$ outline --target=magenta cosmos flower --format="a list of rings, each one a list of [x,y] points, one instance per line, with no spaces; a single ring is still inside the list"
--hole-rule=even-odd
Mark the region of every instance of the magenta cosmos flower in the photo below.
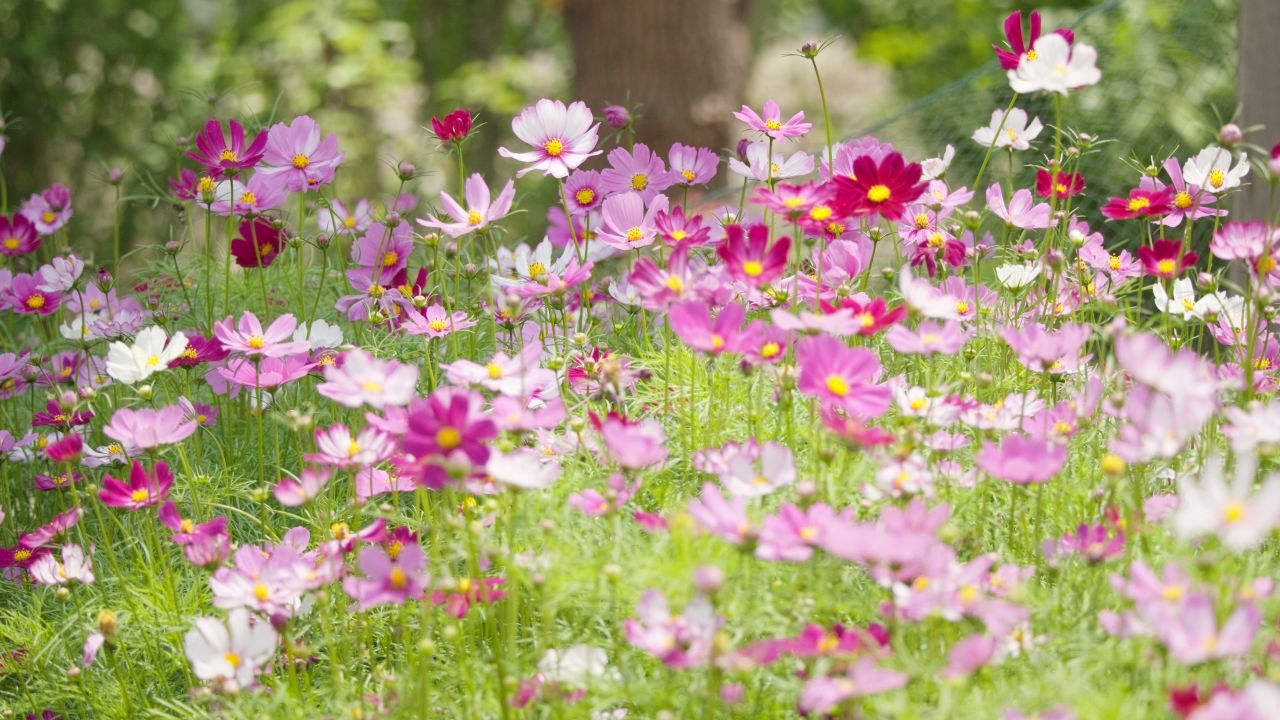
[[[472,114],[464,109],[458,109],[446,115],[443,119],[433,116],[431,120],[432,132],[440,142],[461,143],[469,135],[472,129],[474,120]]]
[[[180,442],[194,433],[198,423],[180,403],[156,409],[146,408],[135,409],[121,408],[114,412],[109,422],[103,429],[104,434],[122,444],[141,450]]]
[[[1036,484],[1045,482],[1056,474],[1064,467],[1067,457],[1067,447],[1058,443],[1021,434],[1013,434],[1004,438],[999,445],[987,441],[976,457],[977,466],[994,478],[1017,484]]]
[[[230,140],[225,136],[220,121],[210,118],[196,138],[197,149],[187,153],[188,157],[204,165],[211,175],[218,176],[243,169],[252,168],[262,159],[267,142],[267,133],[261,130],[247,147],[245,143],[245,134],[243,126],[235,120],[229,120]]]
[[[613,194],[631,191],[639,194],[646,204],[650,203],[656,195],[676,183],[681,178],[667,170],[660,156],[652,152],[645,143],[637,143],[631,151],[621,147],[613,149],[607,156],[610,167],[602,171],[600,177],[601,187],[608,193]]]
[[[66,225],[72,215],[71,198],[69,189],[59,183],[55,183],[41,192],[33,195],[22,205],[21,212],[40,235],[50,235]]]
[[[731,277],[757,287],[765,286],[782,275],[785,269],[792,241],[786,235],[769,244],[769,228],[763,224],[754,224],[744,229],[741,225],[733,224],[725,227],[725,240],[717,249],[717,255],[725,262],[725,268]]]
[[[1198,254],[1190,250],[1184,251],[1181,241],[1175,240],[1155,240],[1150,247],[1140,247],[1137,252],[1146,274],[1167,279],[1176,277],[1188,268],[1194,266],[1198,259]]]
[[[877,384],[882,368],[877,356],[870,350],[848,347],[838,339],[828,336],[801,339],[796,346],[797,365],[800,369],[796,387],[801,393],[819,398],[826,406],[839,407],[856,418],[865,419],[876,417],[884,413],[890,405],[890,392],[887,387]]]
[[[517,173],[518,178],[536,169],[561,180],[588,158],[599,153],[595,148],[598,141],[598,123],[593,124],[593,115],[585,103],[578,101],[566,107],[562,101],[543,98],[533,106],[524,109],[512,122],[512,130],[519,139],[534,149],[527,152],[513,152],[501,146],[497,151],[501,155],[530,165]]]
[[[1009,47],[1008,51],[997,45],[992,46],[1004,70],[1016,70],[1022,57],[1027,55],[1031,59],[1035,59],[1034,53],[1031,49],[1041,34],[1041,17],[1038,11],[1031,11],[1029,18],[1030,24],[1028,36],[1024,40],[1021,11],[1014,11],[1005,19],[1004,28]],[[1065,39],[1068,44],[1074,43],[1074,32],[1064,28],[1053,31]]]
[[[599,433],[608,456],[622,468],[633,470],[639,470],[664,461],[668,454],[665,434],[660,423],[652,419],[636,421],[628,419],[611,412],[603,420],[594,414],[590,414],[590,420]]]
[[[737,351],[742,334],[741,327],[747,311],[741,304],[731,302],[725,305],[713,320],[706,302],[691,300],[673,305],[668,316],[672,330],[691,349],[712,355]]]
[[[252,357],[279,357],[307,352],[310,345],[305,341],[292,341],[292,337],[297,325],[296,318],[291,314],[285,314],[275,319],[265,331],[255,314],[246,310],[235,324],[230,316],[215,324],[214,335],[226,350]]]
[[[135,510],[160,503],[166,498],[175,478],[164,461],[157,461],[152,472],[148,473],[140,461],[133,461],[128,484],[116,479],[110,475],[104,475],[103,486],[99,493],[100,501],[109,506]]]
[[[734,117],[745,123],[748,127],[776,140],[801,137],[811,130],[813,124],[804,122],[804,115],[803,111],[798,112],[786,121],[782,120],[780,108],[776,101],[770,99],[765,102],[763,108],[763,114],[757,114],[755,110],[744,104],[741,111],[733,113]]]
[[[34,224],[22,214],[16,214],[11,218],[0,215],[0,254],[7,256],[13,256],[29,254],[38,249],[41,241]]]
[[[414,401],[410,406],[407,419],[407,429],[402,442],[403,449],[419,458],[465,456],[474,466],[483,466],[489,458],[490,450],[484,443],[497,436],[497,426],[483,413],[484,399],[479,393],[453,388],[442,388],[426,398]]]
[[[343,161],[345,153],[339,151],[337,135],[332,133],[322,140],[318,124],[310,116],[302,115],[294,118],[290,124],[277,123],[269,129],[262,160],[263,164],[257,173],[280,180],[291,192],[302,192],[332,182],[337,168]]]
[[[877,214],[888,220],[895,221],[903,216],[906,205],[915,202],[927,188],[927,183],[920,182],[923,171],[918,163],[906,163],[902,155],[893,151],[877,162],[869,155],[864,155],[853,161],[853,177],[840,175],[835,178],[836,188],[836,199],[842,210],[838,214],[850,216]]]
[[[465,195],[466,207],[461,206],[448,193],[441,191],[440,196],[441,204],[454,222],[446,222],[434,216],[417,220],[420,225],[437,229],[454,238],[484,229],[489,224],[505,216],[510,210],[514,196],[514,184],[509,179],[496,199],[492,200],[488,186],[482,176],[477,173],[470,176],[465,183]]]

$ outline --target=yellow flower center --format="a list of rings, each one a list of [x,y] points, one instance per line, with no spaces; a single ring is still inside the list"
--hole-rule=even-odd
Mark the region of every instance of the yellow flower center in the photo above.
[[[443,320],[436,320],[428,323],[428,327],[433,331],[438,332],[442,332],[448,327],[448,323]]]
[[[1121,268],[1121,261],[1118,255],[1110,255],[1108,262],[1108,266],[1110,270],[1115,271],[1119,271]]]
[[[34,310],[42,308],[46,303],[45,296],[38,294],[28,297],[25,303],[27,307]]]
[[[1194,203],[1191,195],[1189,192],[1183,191],[1176,194],[1174,200],[1174,205],[1180,209],[1187,209]]]
[[[643,231],[638,227],[633,227],[628,229],[626,235],[626,240],[631,243],[638,242],[643,239]]]
[[[1256,269],[1259,275],[1267,275],[1276,267],[1277,261],[1270,255],[1262,255],[1256,263]]]
[[[725,339],[721,335],[717,334],[712,334],[711,338],[711,342],[713,349],[720,350],[725,344]]]
[[[1157,271],[1163,275],[1170,275],[1175,272],[1177,265],[1174,260],[1168,259],[1157,261]]]
[[[910,401],[910,406],[912,410],[917,412],[923,410],[926,406],[928,401],[924,398],[916,398]]]
[[[688,236],[688,233],[682,230],[675,230],[670,233],[671,238],[677,242],[680,242]]]
[[[978,593],[977,588],[972,585],[964,585],[959,592],[960,599],[963,603],[968,604],[973,602],[977,599]]]
[[[250,191],[244,191],[241,197],[241,203],[247,205],[256,205],[257,201],[256,195]]]
[[[399,260],[398,253],[391,251],[385,254],[383,260],[383,266],[386,267],[394,266]]]
[[[229,149],[224,149],[220,155],[220,160],[224,161],[233,162],[237,161],[237,157],[236,153]]]
[[[760,355],[765,358],[772,358],[778,355],[781,351],[781,346],[776,342],[771,341],[764,344],[761,349]]]
[[[21,244],[19,239],[15,237],[7,237],[3,243],[5,248],[9,250],[16,250]]]
[[[212,177],[204,176],[199,179],[197,186],[197,191],[203,194],[207,194],[213,191],[216,185],[216,183]]]
[[[753,260],[747,260],[742,265],[742,270],[748,277],[759,277],[763,272],[763,266],[760,262]]]
[[[356,227],[357,223],[356,217],[352,216],[347,216],[342,220],[342,224],[348,229]]]
[[[825,222],[832,216],[833,212],[829,206],[825,205],[817,205],[809,211],[809,216],[811,220],[818,222]]]
[[[594,201],[596,194],[594,190],[590,188],[580,188],[575,194],[575,198],[578,204],[584,206],[589,205]]]
[[[463,593],[468,593],[472,589],[473,581],[469,578],[463,578],[458,581],[457,586],[458,592]]]
[[[353,458],[361,451],[361,447],[359,443],[354,440],[349,442],[347,449],[347,458]]]
[[[368,288],[368,295],[374,298],[379,298],[383,296],[386,291],[384,287],[375,283]]]
[[[559,139],[550,139],[544,145],[544,149],[547,154],[552,157],[557,157],[564,151],[564,143]]]
[[[684,284],[680,277],[672,275],[673,276],[668,276],[665,283],[668,289],[672,290],[674,292],[678,293],[682,292],[684,288]]]
[[[1225,173],[1220,169],[1215,169],[1210,172],[1208,179],[1210,184],[1216,189],[1220,189],[1225,183]]]
[[[257,583],[253,589],[253,593],[256,599],[265,602],[270,596],[270,591],[263,583]]]
[[[1223,520],[1228,524],[1234,524],[1243,520],[1245,516],[1245,507],[1240,502],[1229,502],[1223,510]]]
[[[234,669],[238,669],[242,663],[242,660],[239,655],[233,652],[229,652],[224,655],[224,660]]]
[[[1184,591],[1181,586],[1173,585],[1163,587],[1161,594],[1164,599],[1171,602],[1177,602],[1183,597]]]
[[[194,524],[192,520],[188,519],[183,519],[180,524],[180,532],[188,534],[194,532]]]
[[[935,249],[945,245],[945,238],[941,233],[935,232],[928,236],[928,243],[930,247]]]
[[[445,426],[438,431],[436,435],[436,442],[443,450],[448,451],[455,449],[461,444],[462,437],[460,432],[455,428],[449,426]]]
[[[870,202],[877,203],[881,203],[887,201],[891,196],[891,190],[885,185],[881,184],[877,184],[870,187],[867,192],[867,198]]]
[[[547,268],[540,262],[535,261],[529,265],[529,276],[534,279],[539,279],[547,274]]]
[[[765,121],[765,127],[770,131],[776,131],[781,129],[782,125],[779,120],[771,119]]]
[[[14,557],[15,561],[20,562],[24,561],[30,558],[32,554],[30,550],[24,549],[19,549],[14,553]]]
[[[490,379],[499,379],[504,375],[502,367],[496,363],[490,362],[485,366]]]
[[[254,335],[247,340],[246,344],[249,348],[256,349],[262,349],[265,345],[265,339],[259,335]]]
[[[631,187],[636,191],[642,191],[646,189],[648,185],[648,179],[646,174],[642,173],[637,173],[632,176],[631,181]]]
[[[1129,200],[1128,203],[1128,209],[1132,212],[1136,212],[1147,208],[1151,205],[1149,199],[1145,197],[1137,197]]]
[[[914,218],[914,224],[917,229],[923,229],[928,227],[929,219],[927,215],[923,213],[919,213]]]
[[[469,210],[467,214],[467,223],[471,226],[479,226],[483,221],[483,216],[478,212],[474,210]]]
[[[1038,54],[1033,48],[1026,53],[1026,58],[1033,61],[1038,58]]]
[[[396,589],[404,589],[408,583],[408,579],[406,574],[403,569],[399,567],[394,567],[389,574],[389,581],[391,586]]]
[[[955,305],[955,310],[957,314],[961,315],[965,315],[969,313],[970,307],[968,303],[962,300],[958,300]]]
[[[295,169],[305,169],[310,163],[309,157],[303,154],[295,154],[292,159],[292,164]]]
[[[829,392],[838,397],[843,397],[847,395],[850,389],[846,379],[834,374],[827,377],[825,381],[825,385]]]
[[[367,381],[362,384],[362,387],[366,392],[375,393],[383,391],[383,385],[375,381]]]
[[[687,183],[692,183],[696,178],[696,174],[692,171],[687,169],[680,172]]]

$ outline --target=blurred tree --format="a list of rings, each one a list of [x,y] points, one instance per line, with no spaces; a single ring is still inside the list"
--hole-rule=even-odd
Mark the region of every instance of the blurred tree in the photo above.
[[[573,48],[575,97],[585,100],[597,113],[607,104],[625,104],[637,114],[637,138],[664,155],[671,143],[679,142],[721,149],[730,145],[732,114],[739,106],[747,78],[750,56],[747,17],[751,0],[646,0],[642,2],[587,0],[565,0],[565,21]]]

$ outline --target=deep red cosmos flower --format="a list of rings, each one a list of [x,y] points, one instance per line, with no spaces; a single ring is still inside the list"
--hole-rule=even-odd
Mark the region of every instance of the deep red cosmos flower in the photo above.
[[[1049,171],[1042,169],[1037,169],[1036,190],[1037,194],[1043,197],[1053,197],[1057,199],[1064,199],[1078,194],[1085,188],[1085,181],[1081,173],[1064,173],[1056,171],[1052,175]]]
[[[431,121],[433,134],[442,142],[460,142],[468,136],[473,126],[473,117],[469,111],[462,109],[457,109],[442,118],[432,117]]]
[[[869,156],[861,156],[853,162],[853,178],[841,176],[836,177],[836,203],[841,206],[844,215],[853,216],[877,214],[888,220],[899,220],[904,213],[906,204],[916,201],[927,187],[927,183],[920,182],[923,168],[917,163],[906,163],[901,153],[893,152],[883,157],[878,163]]]
[[[196,137],[197,150],[188,152],[188,157],[204,165],[210,174],[217,177],[232,171],[254,167],[264,155],[267,139],[267,132],[261,130],[249,145],[245,146],[245,134],[243,126],[235,120],[229,120],[230,142],[224,135],[221,123],[215,119],[209,119],[200,133]]]
[[[270,220],[259,217],[252,220],[246,220],[241,223],[238,237],[232,240],[230,248],[238,266],[244,268],[265,268],[270,266],[279,253],[282,240],[282,232],[276,228]]]
[[[1168,214],[1172,209],[1170,204],[1173,198],[1174,190],[1171,186],[1158,190],[1147,190],[1136,188],[1130,191],[1127,197],[1112,197],[1101,210],[1104,216],[1113,219],[1130,219],[1140,217],[1161,217]]]
[[[1185,269],[1194,265],[1198,259],[1198,255],[1192,251],[1183,251],[1182,242],[1175,240],[1156,240],[1151,247],[1141,247],[1136,251],[1143,265],[1146,274],[1168,279],[1176,277],[1182,273]]]

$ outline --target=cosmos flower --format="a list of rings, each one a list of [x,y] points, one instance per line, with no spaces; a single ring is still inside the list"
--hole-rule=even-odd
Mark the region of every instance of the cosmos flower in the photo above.
[[[41,240],[35,226],[25,215],[16,214],[11,217],[0,215],[0,254],[11,257],[33,253],[40,247]]]
[[[35,583],[43,585],[65,585],[70,583],[93,584],[95,581],[90,554],[85,552],[78,544],[66,544],[61,549],[61,558],[60,562],[52,552],[42,554],[27,568],[31,578]]]
[[[656,196],[679,181],[682,177],[667,170],[660,156],[653,152],[643,143],[636,143],[630,151],[622,147],[616,148],[608,153],[609,167],[600,172],[600,185],[603,191],[608,194],[637,193],[645,204],[651,204]]]
[[[1033,42],[1031,51],[1021,55],[1017,67],[1007,72],[1011,88],[1018,93],[1024,94],[1042,91],[1067,95],[1068,91],[1095,84],[1101,80],[1101,74],[1096,66],[1097,52],[1091,45],[1073,44],[1061,35],[1054,33],[1040,37]]]
[[[826,406],[839,407],[856,418],[869,419],[883,414],[890,405],[890,393],[888,388],[878,383],[882,370],[879,360],[872,351],[860,348],[851,348],[829,335],[801,339],[796,346],[796,358],[799,371],[796,388],[803,394],[818,398]]]
[[[337,168],[343,161],[345,153],[339,151],[337,135],[331,134],[321,140],[320,126],[308,115],[301,115],[294,118],[289,125],[277,123],[269,129],[259,174],[278,178],[291,192],[304,192],[332,182]]]
[[[128,484],[108,474],[104,475],[99,497],[103,504],[114,507],[136,510],[161,503],[166,499],[173,483],[174,477],[166,463],[158,460],[149,473],[139,460],[132,463]]]
[[[1041,35],[1041,17],[1039,12],[1031,11],[1029,15],[1029,33],[1024,40],[1021,10],[1016,10],[1005,18],[1004,31],[1009,46],[1008,50],[996,45],[992,46],[1000,62],[1002,69],[1007,71],[1017,69],[1023,57],[1027,56]],[[1074,40],[1073,31],[1064,28],[1053,31],[1071,44]]]
[[[901,218],[907,205],[916,201],[927,188],[927,183],[921,182],[922,169],[919,164],[906,162],[900,153],[891,152],[877,163],[869,156],[859,157],[853,164],[853,177],[839,176],[835,177],[837,201],[848,209],[842,214],[853,215],[877,214],[887,220],[895,221]]]
[[[1066,464],[1067,452],[1065,445],[1019,434],[1007,435],[999,444],[986,441],[976,458],[976,463],[985,472],[995,478],[1017,484],[1036,484],[1045,482],[1058,473]]]
[[[1212,193],[1219,193],[1239,187],[1251,168],[1247,155],[1243,153],[1236,164],[1232,166],[1234,158],[1232,151],[1216,145],[1210,145],[1203,149],[1195,156],[1187,160],[1182,169],[1183,178],[1190,185],[1198,187]]]
[[[786,121],[782,121],[781,112],[779,106],[773,99],[765,101],[763,108],[763,114],[759,114],[747,105],[743,105],[741,111],[733,113],[734,117],[743,122],[750,128],[776,140],[781,140],[801,137],[811,130],[813,124],[804,122],[804,111],[799,111]]]
[[[710,182],[715,176],[718,168],[719,158],[717,154],[709,148],[685,146],[680,143],[674,143],[670,149],[668,157],[671,172],[679,176],[676,184],[693,185],[704,185]]]
[[[595,149],[598,139],[598,123],[594,124],[591,110],[581,101],[574,102],[567,107],[560,101],[543,98],[534,105],[524,109],[512,122],[512,130],[517,137],[533,149],[525,152],[513,152],[501,146],[498,150],[500,155],[529,165],[517,173],[518,178],[535,170],[560,179],[565,178],[588,158],[601,152]]]
[[[782,236],[770,243],[768,226],[761,224],[753,224],[745,228],[737,223],[725,226],[725,239],[716,250],[730,276],[757,287],[765,286],[780,277],[785,270],[792,242],[790,237]]]
[[[433,116],[431,120],[432,132],[440,142],[452,143],[460,143],[465,140],[472,130],[474,119],[470,111],[463,109],[457,109],[441,118]]]
[[[504,217],[509,213],[514,197],[514,183],[508,180],[496,198],[491,200],[489,188],[483,177],[477,173],[472,175],[465,181],[465,208],[446,192],[440,192],[441,205],[454,222],[447,222],[434,216],[418,220],[419,225],[437,229],[452,237],[460,237],[466,234],[483,230],[490,224]]]
[[[1013,108],[1007,115],[1003,109],[993,111],[990,122],[987,126],[975,130],[971,138],[982,147],[1009,148],[1013,150],[1030,150],[1030,141],[1034,140],[1043,131],[1043,126],[1038,117],[1028,122],[1027,113],[1020,108]]]
[[[269,623],[255,618],[245,608],[235,608],[228,613],[226,623],[210,616],[195,619],[195,627],[184,635],[184,651],[191,664],[193,674],[202,680],[233,683],[232,689],[251,687],[274,654],[278,640],[278,633]]]
[[[131,385],[139,383],[147,379],[156,372],[167,369],[170,364],[182,356],[187,346],[187,338],[182,332],[176,332],[171,338],[167,337],[164,330],[156,325],[140,331],[135,337],[133,346],[120,342],[112,342],[108,348],[106,368],[108,374],[116,381]]]
[[[1187,539],[1216,534],[1227,547],[1238,552],[1257,547],[1280,522],[1280,476],[1269,476],[1255,493],[1253,480],[1258,463],[1250,453],[1236,457],[1233,482],[1228,483],[1224,476],[1224,464],[1219,456],[1207,461],[1199,479],[1189,472],[1179,479],[1179,505],[1172,520],[1177,535]]]
[[[378,546],[366,546],[359,551],[356,563],[364,577],[350,575],[343,579],[343,590],[356,601],[356,608],[361,610],[383,604],[401,604],[410,599],[421,599],[425,588],[430,580],[426,570],[427,557],[416,541],[406,544],[397,544],[394,556]]]
[[[229,121],[230,138],[225,137],[220,121],[211,118],[205,124],[202,130],[196,137],[196,150],[187,152],[188,157],[203,165],[212,176],[219,177],[230,172],[254,167],[262,158],[267,144],[267,132],[261,130],[249,144],[245,146],[245,135],[243,126],[234,119]]]
[[[306,352],[309,348],[305,341],[294,341],[290,338],[297,326],[296,317],[291,314],[284,314],[277,318],[264,330],[256,315],[246,309],[237,322],[229,316],[214,325],[214,335],[225,349],[233,353],[240,353],[248,357],[258,357],[277,358]]]
[[[265,268],[270,266],[281,250],[283,232],[277,228],[273,222],[265,218],[259,217],[245,220],[240,223],[238,236],[231,241],[230,250],[238,266],[242,268]]]
[[[343,353],[341,365],[331,365],[324,368],[325,382],[315,386],[319,394],[347,407],[358,407],[364,404],[380,409],[388,405],[404,406],[415,396],[419,371],[416,366],[403,364],[395,361],[384,361],[358,349]]]

